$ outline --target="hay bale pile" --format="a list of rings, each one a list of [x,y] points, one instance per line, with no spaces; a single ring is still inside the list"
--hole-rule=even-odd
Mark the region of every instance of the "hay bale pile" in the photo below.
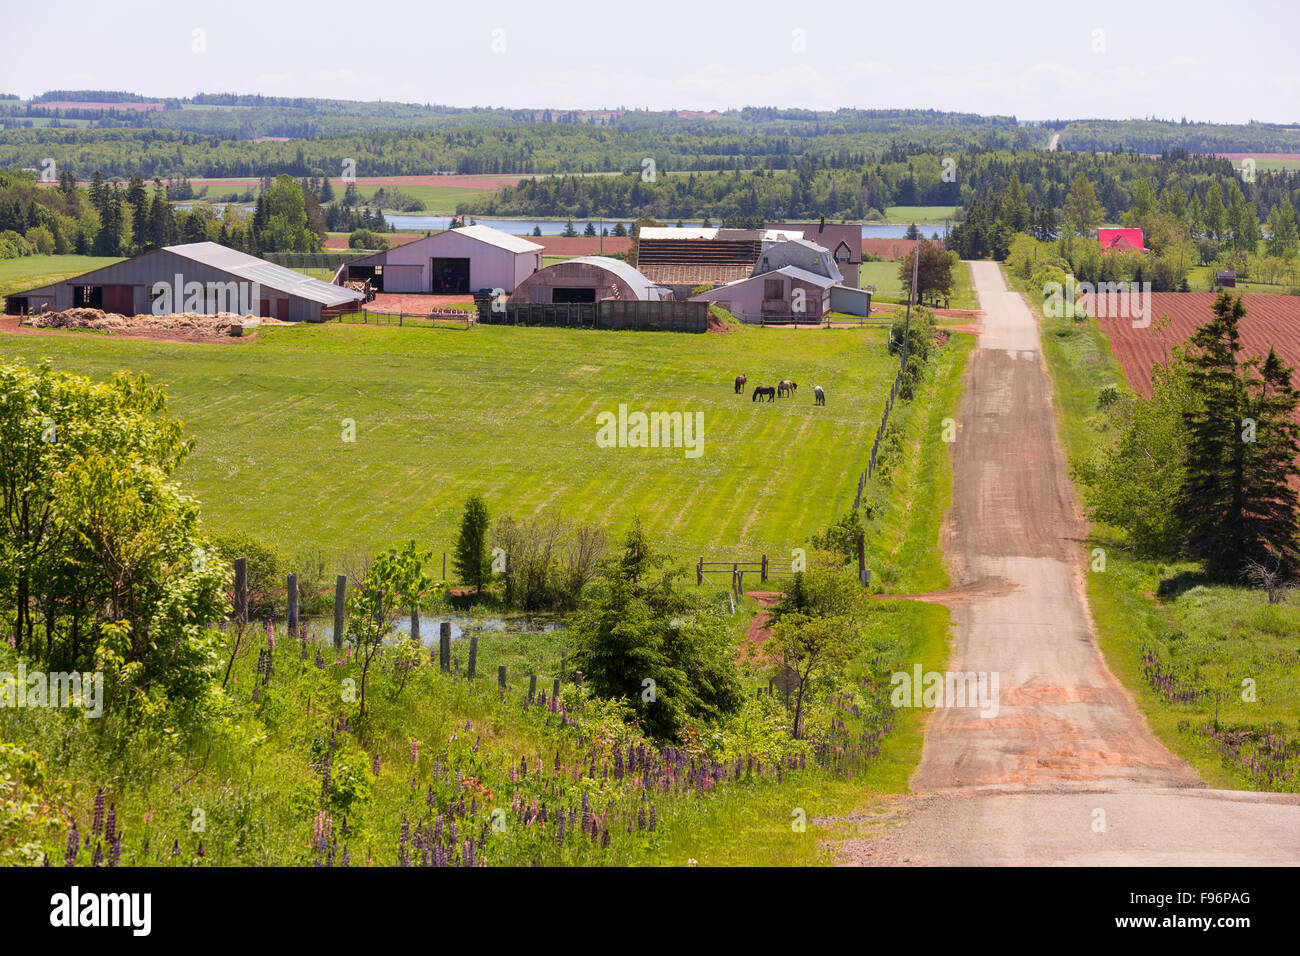
[[[74,308],[63,311],[40,313],[28,317],[25,324],[38,328],[73,329],[89,329],[123,333],[146,332],[202,337],[240,336],[245,322],[255,317],[226,312],[209,315],[190,313],[157,315],[145,314],[126,316],[91,308]]]

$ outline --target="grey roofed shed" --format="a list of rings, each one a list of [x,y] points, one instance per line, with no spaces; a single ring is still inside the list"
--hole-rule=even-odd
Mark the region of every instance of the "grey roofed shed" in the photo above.
[[[126,314],[149,313],[155,308],[155,290],[161,285],[173,290],[179,280],[186,287],[195,282],[206,289],[198,311],[210,313],[229,309],[295,321],[319,321],[361,304],[364,294],[327,283],[210,241],[165,247],[58,282],[12,294],[6,298],[6,312],[13,314],[60,311],[79,306]],[[241,301],[231,304],[222,287],[238,292]],[[183,306],[173,302],[172,308],[179,312]]]

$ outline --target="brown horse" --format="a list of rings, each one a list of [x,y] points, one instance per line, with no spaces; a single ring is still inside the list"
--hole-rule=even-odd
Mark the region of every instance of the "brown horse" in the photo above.
[[[734,381],[734,388],[735,394],[741,394],[744,386],[747,381],[747,376],[744,374],[739,374]]]
[[[776,393],[776,388],[772,386],[756,386],[752,393],[751,402],[760,400],[765,397],[767,401],[775,401]]]
[[[778,395],[783,396],[792,395],[797,388],[797,383],[791,380],[782,380],[777,387]]]

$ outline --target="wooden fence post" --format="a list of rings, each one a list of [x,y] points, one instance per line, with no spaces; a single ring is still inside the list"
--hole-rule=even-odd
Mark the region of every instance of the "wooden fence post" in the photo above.
[[[446,573],[447,557],[446,552],[442,552],[442,580],[445,582],[447,578]]]
[[[704,575],[703,573],[704,557],[700,556],[697,566],[697,587],[702,585]]]
[[[537,674],[531,674],[529,681],[528,699],[530,702],[534,700],[536,696],[537,680]]]
[[[579,671],[575,671],[575,685],[580,688],[582,685],[583,678],[583,674],[581,670],[577,670]]]
[[[768,558],[766,554],[762,554],[761,582],[765,583],[768,579]]]
[[[552,698],[553,700],[557,700],[560,692],[560,680],[558,677],[553,679]]]
[[[236,619],[242,624],[248,624],[248,590],[247,557],[239,557],[234,560],[234,607]]]
[[[468,676],[471,680],[476,676],[477,664],[478,640],[477,635],[471,635],[468,663]]]
[[[411,639],[418,643],[420,640],[420,614],[418,608],[414,607],[410,608]]]
[[[499,688],[503,690],[506,688],[507,679],[506,678],[506,665],[502,664],[498,666],[498,678]]]
[[[860,532],[858,536],[857,545],[857,551],[859,571],[860,583],[865,588],[869,580],[868,574],[865,563],[865,537],[864,532]]]
[[[447,672],[450,668],[451,646],[451,626],[449,621],[440,622],[440,651],[439,656],[440,668],[443,672]]]
[[[296,572],[287,574],[287,622],[288,632],[291,637],[296,633],[298,622],[298,577]]]
[[[346,585],[346,576],[341,574],[336,576],[336,584],[334,608],[334,620],[333,643],[336,649],[341,649],[343,644]]]

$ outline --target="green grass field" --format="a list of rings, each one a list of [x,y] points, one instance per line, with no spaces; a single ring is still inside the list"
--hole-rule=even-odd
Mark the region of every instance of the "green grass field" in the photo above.
[[[955,206],[890,206],[885,211],[886,221],[890,223],[905,224],[915,223],[919,225],[936,224],[943,224],[946,220],[954,218],[959,207]]]
[[[880,329],[750,330],[696,336],[484,327],[463,331],[328,324],[262,330],[255,341],[228,345],[164,343],[79,334],[3,337],[2,349],[9,358],[51,357],[58,367],[102,378],[120,368],[144,372],[167,386],[172,411],[198,440],[181,476],[214,529],[244,528],[279,544],[290,554],[307,545],[333,555],[369,550],[412,537],[437,550],[450,550],[463,501],[472,491],[484,494],[494,515],[556,513],[618,531],[637,513],[676,556],[788,554],[850,505],[869,439],[894,370]],[[621,402],[633,410],[703,413],[702,455],[689,459],[682,448],[601,448],[596,445],[597,412],[617,412]],[[790,376],[802,385],[796,398],[763,405],[733,394],[732,379],[741,371],[755,384]],[[811,385],[827,389],[828,406],[814,407]],[[348,419],[355,423],[355,442],[343,440]]]
[[[0,261],[0,297],[36,287],[49,284],[121,261],[118,257],[103,257],[68,255],[39,255]]]
[[[873,283],[878,290],[873,295],[873,302],[890,303],[905,303],[905,292],[898,276],[899,260],[880,261],[864,261],[859,268],[859,283],[863,286]],[[952,309],[978,309],[978,303],[970,278],[969,268],[959,263],[953,270],[954,284],[950,304]]]

